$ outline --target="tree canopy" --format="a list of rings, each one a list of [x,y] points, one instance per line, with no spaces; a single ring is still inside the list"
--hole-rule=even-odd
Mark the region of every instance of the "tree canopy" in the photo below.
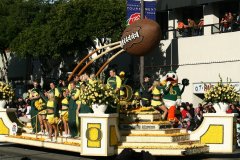
[[[61,61],[64,61],[64,57],[74,56],[83,57],[88,47],[95,47],[93,39],[111,38],[113,42],[120,40],[121,34],[126,25],[125,21],[126,7],[126,0],[0,0],[0,53],[3,53],[7,49],[11,50],[11,52],[20,57],[33,57],[38,58],[45,67],[53,68],[52,64],[56,63],[60,64]]]
[[[0,16],[1,25],[0,26],[0,44],[1,48],[9,48],[18,55],[23,56],[29,55],[38,56],[43,56],[48,55],[54,57],[58,57],[64,54],[70,54],[92,45],[92,40],[96,38],[108,37],[115,41],[119,39],[123,30],[125,27],[125,0],[73,0],[67,1],[61,0],[54,3],[46,3],[46,0],[2,0]]]

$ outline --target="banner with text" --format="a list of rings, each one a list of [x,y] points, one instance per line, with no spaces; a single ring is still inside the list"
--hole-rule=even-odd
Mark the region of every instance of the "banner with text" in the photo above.
[[[141,17],[140,12],[141,14],[141,4],[140,0],[127,0],[127,25],[129,25],[133,23],[135,21],[140,19]],[[145,18],[155,20],[156,18],[156,1],[144,1],[144,6],[145,10],[144,14]]]
[[[193,86],[193,93],[196,94],[203,94],[211,88],[216,85],[217,85],[217,82],[210,82],[206,83],[194,83]],[[240,92],[240,82],[231,82],[230,84],[234,86],[236,90],[236,91]],[[225,83],[227,83],[226,81]]]

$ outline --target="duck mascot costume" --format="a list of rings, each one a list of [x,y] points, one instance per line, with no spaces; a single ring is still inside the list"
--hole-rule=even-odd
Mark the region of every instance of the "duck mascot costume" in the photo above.
[[[163,85],[163,100],[164,104],[168,109],[168,115],[167,120],[172,121],[176,121],[175,114],[176,106],[181,104],[181,96],[184,91],[185,87],[185,86],[189,85],[189,80],[187,79],[183,79],[182,82],[183,88],[182,86],[181,90],[178,84],[178,77],[176,73],[172,71],[169,71],[161,80],[161,85]]]

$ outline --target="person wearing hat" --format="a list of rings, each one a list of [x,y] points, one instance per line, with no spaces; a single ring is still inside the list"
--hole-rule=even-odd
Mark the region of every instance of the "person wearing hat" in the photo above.
[[[144,77],[144,81],[145,82],[141,83],[140,89],[141,103],[142,106],[150,106],[151,92],[151,90],[152,84],[150,80],[150,77],[147,73]]]

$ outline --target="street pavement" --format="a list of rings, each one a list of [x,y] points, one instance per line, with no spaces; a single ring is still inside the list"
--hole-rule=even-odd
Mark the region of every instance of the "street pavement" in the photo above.
[[[0,160],[113,160],[116,158],[114,157],[86,157],[82,156],[78,153],[69,152],[56,150],[40,148],[39,147],[27,146],[10,143],[0,143]],[[230,154],[210,154],[198,155],[183,157],[162,157],[164,156],[155,157],[156,160],[240,160],[240,149],[237,149],[234,153]]]

